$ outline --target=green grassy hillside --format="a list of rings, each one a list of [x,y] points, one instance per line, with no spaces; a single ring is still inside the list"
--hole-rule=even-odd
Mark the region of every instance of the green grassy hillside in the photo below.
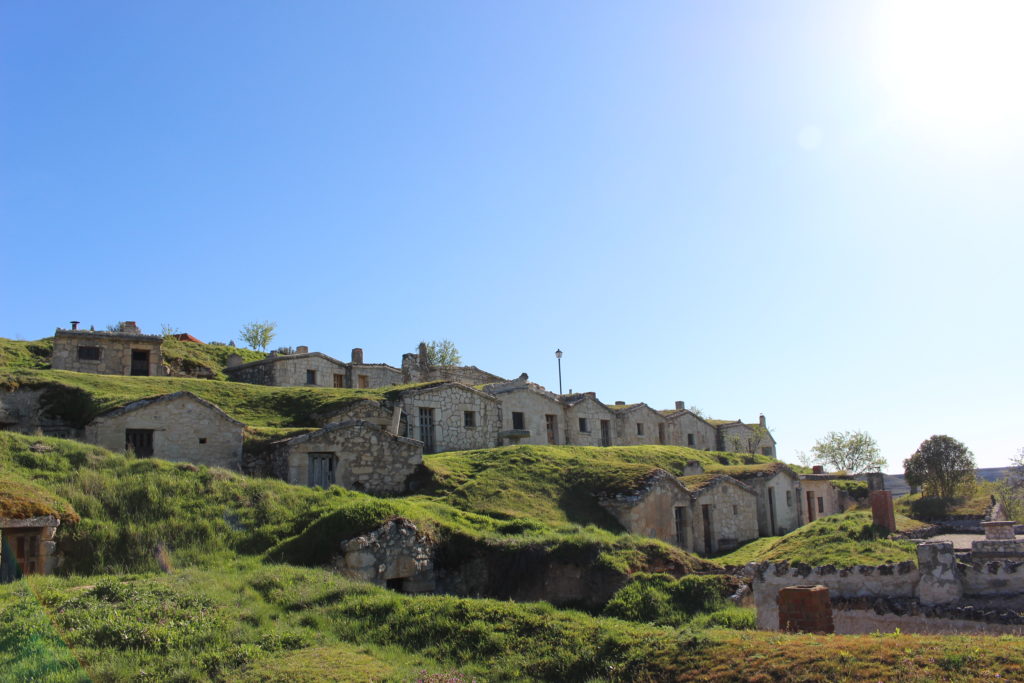
[[[182,341],[170,336],[163,339],[162,354],[165,362],[175,374],[193,375],[209,373],[214,379],[227,379],[224,372],[228,356],[235,354],[239,355],[244,363],[260,360],[266,357],[266,353],[249,349],[220,344],[203,344],[187,341]]]

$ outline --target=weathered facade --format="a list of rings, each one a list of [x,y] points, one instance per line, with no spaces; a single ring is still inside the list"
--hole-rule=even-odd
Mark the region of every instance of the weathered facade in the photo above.
[[[402,384],[441,381],[457,382],[471,386],[475,386],[506,381],[501,377],[484,371],[474,366],[439,366],[430,364],[428,358],[427,347],[425,343],[420,343],[417,353],[404,354],[402,358]]]
[[[284,355],[273,352],[264,359],[247,363],[234,364],[230,359],[225,372],[230,380],[235,381],[270,386],[306,386],[344,388],[349,368],[345,363],[319,352],[290,354]]]
[[[6,430],[29,434],[40,432],[44,435],[62,438],[76,438],[81,430],[62,419],[51,416],[43,408],[41,400],[46,390],[40,389],[20,388],[14,391],[0,390],[0,430]]]
[[[51,366],[55,369],[100,374],[143,376],[161,376],[166,374],[161,351],[163,337],[158,335],[144,335],[134,322],[120,322],[117,331],[102,332],[79,330],[75,321],[71,330],[58,328],[55,332]]]
[[[716,420],[708,421],[716,427],[716,451],[743,452],[777,457],[777,446],[773,436],[767,429],[765,416],[761,414],[758,424],[747,424],[740,421],[728,421]]]
[[[51,574],[57,566],[58,560],[54,538],[61,520],[54,516],[11,519],[0,517],[0,550],[5,543],[9,551],[0,558],[0,584],[15,579],[18,574]]]
[[[524,373],[516,380],[485,386],[484,390],[500,401],[503,419],[499,445],[503,443],[519,443],[539,445],[562,445],[566,444],[564,405],[556,395],[529,381]]]
[[[644,403],[627,405],[622,402],[617,402],[612,408],[615,413],[616,421],[616,445],[669,445],[668,425],[664,416]]]
[[[395,405],[401,412],[401,421],[397,431],[421,442],[426,453],[495,447],[502,422],[501,406],[498,400],[486,393],[456,382],[445,382],[401,391]]]
[[[798,475],[780,462],[769,465],[761,465],[722,467],[720,472],[728,475],[751,487],[756,492],[759,536],[770,536],[783,535],[795,529],[803,524],[803,513],[801,503],[801,489]]]
[[[681,482],[691,494],[685,522],[686,537],[680,546],[689,551],[704,555],[709,555],[734,549],[747,542],[759,537],[757,514],[757,495],[751,487],[727,475],[702,474],[681,478]]]
[[[717,433],[715,427],[702,418],[685,408],[684,402],[677,400],[675,410],[658,411],[664,415],[668,427],[669,439],[672,444],[684,446],[701,450],[710,451],[717,448]]]
[[[401,370],[386,364],[380,363],[375,364],[365,363],[363,359],[363,350],[359,348],[353,348],[345,386],[349,388],[376,388],[403,384],[403,374]]]
[[[271,458],[274,475],[293,484],[326,487],[334,485],[375,494],[392,494],[404,492],[408,478],[422,462],[422,442],[393,435],[378,425],[360,420],[351,420],[333,424],[311,433],[275,442]]]
[[[574,445],[607,447],[615,444],[615,413],[596,398],[594,392],[582,394],[573,394],[562,397],[564,408],[567,443]]]
[[[843,512],[853,506],[853,501],[846,493],[832,485],[835,475],[819,474],[810,474],[808,475],[799,475],[800,484],[802,489],[801,502],[804,507],[803,516],[806,524],[823,517]]]
[[[434,570],[434,545],[427,536],[419,532],[416,526],[409,520],[400,517],[388,521],[378,529],[342,542],[334,564],[339,572],[352,578],[366,581],[404,593],[434,592],[436,581]]]
[[[241,464],[244,425],[228,416],[220,408],[188,392],[179,392],[133,402],[100,415],[86,426],[84,440],[114,451],[131,448],[138,457],[155,457],[167,460],[193,463],[240,470]]]
[[[691,494],[675,476],[664,470],[658,469],[651,472],[635,490],[611,493],[600,496],[598,503],[613,515],[627,532],[658,539],[689,550],[692,545],[688,541],[693,535],[692,530],[688,531]]]

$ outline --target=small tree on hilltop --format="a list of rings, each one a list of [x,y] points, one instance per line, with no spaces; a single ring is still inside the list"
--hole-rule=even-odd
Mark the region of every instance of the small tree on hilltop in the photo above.
[[[244,325],[240,332],[241,339],[251,347],[256,350],[264,351],[274,337],[274,331],[276,328],[276,323],[268,321],[261,322],[255,322]]]
[[[452,341],[446,339],[439,341],[435,340],[427,343],[427,359],[429,364],[433,366],[451,367],[460,365],[462,361],[460,353]]]
[[[882,457],[875,441],[867,432],[840,432],[832,431],[816,442],[812,449],[813,460],[828,466],[834,470],[845,471],[852,474],[860,474],[866,472],[879,472],[886,464],[886,459]]]
[[[975,461],[972,453],[964,444],[951,437],[943,435],[935,435],[924,441],[913,455],[904,461],[905,477],[908,485],[921,487],[925,496],[950,499],[969,494],[975,481]]]

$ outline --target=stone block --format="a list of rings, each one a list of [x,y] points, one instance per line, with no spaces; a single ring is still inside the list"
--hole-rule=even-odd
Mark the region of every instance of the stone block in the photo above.
[[[780,588],[777,599],[780,630],[789,632],[834,633],[834,625],[828,587],[821,585],[797,585]]]

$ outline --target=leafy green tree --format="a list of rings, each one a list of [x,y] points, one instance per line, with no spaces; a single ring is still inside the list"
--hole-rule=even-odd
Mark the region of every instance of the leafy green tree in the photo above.
[[[921,487],[924,496],[951,499],[971,493],[975,479],[975,462],[973,454],[964,444],[953,438],[945,435],[934,435],[922,443],[914,454],[904,461],[905,478],[909,485]]]
[[[451,367],[460,365],[462,361],[460,353],[452,341],[445,339],[440,341],[435,340],[427,343],[427,357],[429,365],[445,367]]]
[[[845,471],[852,474],[860,474],[866,472],[879,472],[888,462],[880,453],[876,442],[866,431],[842,432],[831,431],[815,443],[812,449],[812,459],[837,471]]]
[[[267,348],[274,336],[274,332],[277,326],[275,322],[266,321],[262,322],[255,322],[244,325],[240,332],[240,338],[253,349],[263,351]]]

